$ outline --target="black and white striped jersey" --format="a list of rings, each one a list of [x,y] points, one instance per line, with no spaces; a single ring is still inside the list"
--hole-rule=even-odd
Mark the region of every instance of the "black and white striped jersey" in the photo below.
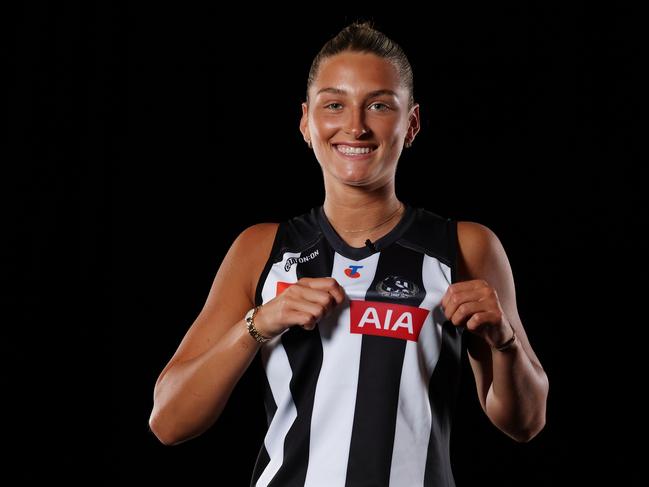
[[[256,292],[256,305],[269,301],[301,277],[333,277],[344,287],[347,299],[310,332],[296,326],[261,347],[261,358],[267,380],[265,398],[269,427],[254,469],[251,486],[304,487],[454,486],[449,455],[450,422],[459,379],[462,333],[446,320],[439,305],[448,285],[456,279],[457,223],[422,209],[407,206],[399,223],[372,247],[354,248],[344,242],[329,223],[322,207],[280,224],[268,262],[263,270]]]

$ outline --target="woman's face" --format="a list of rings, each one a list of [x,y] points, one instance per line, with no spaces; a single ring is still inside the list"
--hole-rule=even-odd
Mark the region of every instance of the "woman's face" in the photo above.
[[[402,84],[397,68],[389,61],[372,54],[347,51],[325,59],[321,64],[316,78],[309,89],[309,101],[302,105],[303,113],[300,128],[305,140],[311,142],[316,157],[324,171],[325,179],[331,178],[344,184],[356,186],[380,187],[394,178],[398,161],[405,142],[412,142],[419,129],[419,106],[409,107],[409,91]]]

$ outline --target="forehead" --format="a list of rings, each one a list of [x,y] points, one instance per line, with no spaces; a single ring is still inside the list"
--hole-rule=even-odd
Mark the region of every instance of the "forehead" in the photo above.
[[[363,53],[346,51],[324,59],[320,66],[316,77],[311,87],[311,95],[317,94],[319,90],[326,88],[334,88],[343,90],[350,93],[367,92],[382,90],[391,90],[401,94],[407,92],[402,85],[398,70],[393,63],[372,53]]]

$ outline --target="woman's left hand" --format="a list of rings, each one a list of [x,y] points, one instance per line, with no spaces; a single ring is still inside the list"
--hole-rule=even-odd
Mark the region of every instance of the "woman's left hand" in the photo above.
[[[505,316],[494,288],[489,285],[485,280],[478,279],[454,283],[449,286],[441,301],[442,308],[445,316],[456,326],[464,326],[473,333],[480,336],[493,348],[501,345],[511,338],[513,329]]]

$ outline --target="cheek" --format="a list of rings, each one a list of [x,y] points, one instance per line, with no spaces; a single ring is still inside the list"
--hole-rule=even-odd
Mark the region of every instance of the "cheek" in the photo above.
[[[404,120],[399,114],[395,114],[392,116],[375,118],[371,125],[375,133],[379,134],[386,139],[389,138],[398,137],[405,133],[407,129],[407,120]]]
[[[335,119],[319,118],[311,119],[311,126],[310,128],[313,133],[318,134],[319,138],[324,138],[330,136],[335,133],[340,129],[340,123]]]

